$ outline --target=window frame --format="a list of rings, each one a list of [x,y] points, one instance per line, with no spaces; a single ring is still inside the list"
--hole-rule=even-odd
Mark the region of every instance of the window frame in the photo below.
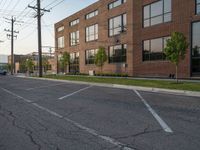
[[[89,50],[85,50],[85,64],[88,65],[94,65],[95,63],[94,64],[95,57],[96,53],[97,55],[98,49],[87,49]],[[94,55],[93,58],[87,58],[87,56],[88,54],[86,53],[90,51],[94,51]],[[90,62],[93,61],[93,63]]]
[[[78,29],[77,31],[71,32],[70,35],[70,46],[75,46],[79,45],[80,39],[80,33]],[[73,39],[75,42],[72,41],[72,34],[76,35],[75,36],[75,39]]]
[[[142,41],[142,61],[145,62],[162,61],[167,61],[165,54],[163,52],[165,47],[165,39],[171,38],[171,36],[169,35],[165,36],[149,39],[145,40]],[[164,54],[162,54],[162,59],[151,59],[152,50],[151,49],[151,42],[152,40],[156,40],[157,39],[162,39],[162,51],[160,51]],[[149,59],[147,60],[144,58],[146,57],[144,51],[144,43],[145,41],[149,41]]]
[[[64,36],[61,36],[57,38],[57,47],[58,49],[63,49],[65,47],[65,39]],[[60,42],[59,39],[63,39]],[[58,46],[61,45],[61,46]],[[60,43],[61,42],[61,43]]]
[[[80,23],[80,19],[78,17],[77,19],[70,21],[69,24],[70,27],[74,26]]]
[[[143,28],[147,28],[153,26],[165,23],[172,22],[172,5],[173,1],[171,0],[171,11],[167,12],[165,12],[165,0],[159,0],[154,2],[153,2],[149,4],[143,6],[143,10],[142,12],[143,18],[142,16],[143,21],[142,19],[142,24]],[[162,14],[161,14],[151,17],[151,8],[153,4],[160,3],[158,2],[162,2]],[[161,23],[153,24],[152,26],[152,19],[155,18],[159,17],[160,16],[162,17],[162,21]],[[147,7],[149,7],[149,18],[145,18],[144,13],[145,7],[149,6]],[[167,15],[170,14],[170,18],[171,18],[169,21],[165,21],[165,16]],[[147,26],[145,26],[145,21],[148,21],[149,19],[149,25]]]
[[[99,26],[98,26],[98,23],[95,23],[95,24],[85,27],[85,42],[92,42],[92,41],[95,41],[98,40],[99,37]],[[94,34],[87,34],[87,31],[89,31],[89,29],[90,27],[94,27]],[[93,40],[88,40],[88,39],[91,39],[89,37],[93,35],[94,36],[94,39]],[[96,26],[97,26],[97,29],[96,29]],[[98,31],[96,32],[96,31]],[[87,30],[88,29],[88,30]],[[97,34],[96,34],[97,33]]]
[[[195,13],[196,15],[200,15],[200,10],[199,11],[198,13],[198,5],[200,9],[200,6],[200,0],[198,3],[198,0],[195,0]]]
[[[108,10],[110,10],[120,6],[127,2],[127,0],[117,0],[116,0],[108,4]],[[119,2],[120,1],[120,4],[116,6],[114,6],[115,3]],[[112,7],[109,6],[111,6],[112,4]]]
[[[120,44],[114,45],[108,47],[108,63],[111,64],[120,64],[128,62],[127,61],[127,52],[128,46],[125,42],[124,44]],[[114,51],[115,49],[113,48],[117,46],[121,46],[122,47],[121,52],[122,50],[122,49],[125,50],[125,56],[121,55],[120,58],[121,61],[114,61],[113,58],[118,58],[116,57],[111,57],[110,54],[110,50],[112,49],[110,49],[112,46]],[[125,61],[123,61],[123,57],[125,57]],[[123,48],[125,48],[126,46],[126,49]]]
[[[95,10],[85,15],[85,19],[88,20],[96,16],[98,16],[99,13],[98,9]],[[93,16],[89,16],[92,15],[93,14]]]
[[[108,36],[111,37],[119,35],[122,33],[125,33],[127,31],[127,13],[123,13],[123,14],[118,15],[108,19]],[[121,27],[114,28],[110,28],[111,24],[110,23],[111,20],[113,20],[112,23],[112,27],[114,27],[114,19],[118,17],[120,17],[121,23],[122,24]],[[118,28],[122,28],[121,29],[118,34],[114,34],[114,30]],[[126,24],[124,23],[124,17],[125,19],[126,17]],[[110,31],[112,30],[112,35],[110,35]],[[123,16],[125,15],[125,17]]]
[[[63,24],[61,27],[60,25],[57,29],[57,32],[62,32],[64,29],[65,28]]]

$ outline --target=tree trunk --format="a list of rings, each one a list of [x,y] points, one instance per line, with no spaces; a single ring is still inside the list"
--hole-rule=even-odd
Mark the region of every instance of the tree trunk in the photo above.
[[[176,65],[176,83],[178,83],[178,65]]]

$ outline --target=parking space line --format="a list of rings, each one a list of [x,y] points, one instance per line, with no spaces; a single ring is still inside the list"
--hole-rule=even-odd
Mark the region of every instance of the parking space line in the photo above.
[[[9,93],[9,94],[14,96],[18,98],[23,100],[28,103],[31,103],[32,101],[24,98],[8,90],[4,88],[1,88],[4,92]]]
[[[51,87],[67,84],[65,83],[61,83],[52,85],[42,86],[31,88],[25,89],[28,91],[38,89],[49,87]]]
[[[160,125],[165,132],[169,133],[173,133],[172,129],[168,126],[162,118],[157,114],[155,110],[153,110],[153,109],[141,95],[137,90],[133,90],[141,100],[150,112]]]
[[[116,146],[122,150],[134,150],[134,149],[129,147],[122,143],[108,136],[102,135],[97,132],[97,131],[82,125],[79,123],[72,120],[57,113],[49,109],[38,104],[33,102],[34,103],[29,102],[31,101],[27,99],[22,97],[23,96],[20,96],[6,89],[2,88],[0,88],[11,95],[15,96],[15,97],[19,98],[24,101],[35,107],[52,115],[60,119],[62,119],[70,123],[80,129],[88,133],[89,134],[90,134],[97,137],[98,138],[103,140],[115,146]],[[90,86],[86,88],[92,87]]]
[[[66,95],[57,99],[62,100],[69,97],[74,95],[85,90],[90,88],[94,86],[91,85],[89,86],[88,86],[79,90],[72,93]]]

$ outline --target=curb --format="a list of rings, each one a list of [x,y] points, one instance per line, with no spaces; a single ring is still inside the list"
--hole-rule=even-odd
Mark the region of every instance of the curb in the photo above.
[[[38,79],[37,80],[55,81],[65,83],[82,84],[86,85],[90,85],[102,87],[106,87],[122,89],[135,90],[148,92],[159,93],[168,94],[184,96],[196,97],[200,97],[200,92],[187,91],[181,90],[173,90],[169,89],[155,88],[148,87],[136,86],[123,85],[115,84],[99,83],[90,82],[78,81],[63,80],[59,79],[40,78],[32,77],[16,76],[19,78]]]

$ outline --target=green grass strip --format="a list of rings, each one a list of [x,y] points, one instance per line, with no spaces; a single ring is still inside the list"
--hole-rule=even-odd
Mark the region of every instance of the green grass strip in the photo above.
[[[122,78],[114,78],[98,77],[80,76],[73,76],[55,75],[47,75],[43,77],[45,78],[58,79],[64,80],[75,81],[80,81],[97,83],[101,83],[116,84],[125,85],[136,86],[149,87],[154,88],[173,89],[179,90],[196,91],[200,91],[200,83],[191,82],[179,81],[181,82],[177,84],[176,81],[157,80],[153,80],[147,79],[148,80],[140,79]]]

